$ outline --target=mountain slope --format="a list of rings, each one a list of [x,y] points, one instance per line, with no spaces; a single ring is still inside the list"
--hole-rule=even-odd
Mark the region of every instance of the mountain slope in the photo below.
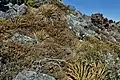
[[[106,20],[108,19],[104,18],[102,14],[94,14],[91,16],[84,15],[80,12],[62,3],[58,0],[42,0],[44,1],[38,0],[34,0],[37,1],[33,4],[38,3],[37,8],[34,6],[31,7],[28,3],[23,3],[23,4],[28,7],[25,7],[26,11],[24,14],[18,15],[13,18],[14,17],[5,19],[4,16],[0,21],[0,80],[19,80],[23,79],[28,80],[33,79],[40,80],[41,77],[45,77],[45,79],[45,80],[49,80],[50,79],[46,79],[51,77],[51,79],[62,80],[84,80],[84,78],[90,79],[93,80],[113,80],[120,79],[119,73],[120,69],[119,67],[120,63],[120,59],[119,32],[119,22],[117,23],[111,20]],[[9,12],[5,12],[5,14],[7,13]],[[105,72],[106,74],[103,73]],[[46,76],[43,75],[45,74]]]

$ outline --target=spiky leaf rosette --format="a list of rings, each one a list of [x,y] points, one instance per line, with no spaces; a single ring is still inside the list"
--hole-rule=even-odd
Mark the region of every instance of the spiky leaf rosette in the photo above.
[[[87,62],[77,61],[76,63],[72,64],[70,63],[67,70],[67,77],[68,75],[71,79],[76,80],[104,80],[106,76],[108,73],[107,69],[106,68],[102,63],[98,63],[93,65],[91,65]]]

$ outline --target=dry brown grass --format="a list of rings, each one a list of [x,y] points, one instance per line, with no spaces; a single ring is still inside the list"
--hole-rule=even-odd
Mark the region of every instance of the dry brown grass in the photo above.
[[[86,53],[98,53],[103,50],[110,51],[114,51],[119,52],[117,47],[111,44],[97,40],[98,39],[88,39],[88,41],[80,41],[75,37],[73,32],[68,29],[68,26],[65,18],[66,12],[65,12],[67,8],[63,5],[60,3],[56,2],[53,4],[45,4],[40,7],[41,8],[36,9],[30,8],[30,10],[28,10],[27,14],[22,16],[17,17],[17,18],[6,21],[1,21],[0,24],[0,57],[4,58],[3,59],[4,64],[10,69],[1,76],[5,76],[3,78],[10,76],[12,76],[11,69],[12,71],[12,72],[16,74],[20,71],[31,66],[32,62],[38,60],[45,58],[51,58],[64,59],[68,61],[69,62],[73,62],[75,58],[77,58],[76,59],[80,57],[80,54]],[[20,30],[24,32],[30,32],[34,33],[35,37],[38,39],[39,43],[34,45],[28,45],[17,43],[13,41],[10,40],[11,36],[11,33],[19,31]],[[59,80],[59,75],[56,74],[56,76]],[[4,75],[4,74],[8,73],[8,76]]]
[[[79,55],[82,54],[87,54],[85,53],[92,54],[92,53],[95,54],[102,54],[102,52],[106,52],[110,53],[113,52],[118,53],[118,56],[119,54],[118,50],[119,52],[119,45],[108,42],[101,41],[96,38],[92,37],[90,38],[89,38],[85,41],[75,41],[74,44],[75,44],[73,48],[75,49],[75,53]]]
[[[4,73],[0,75],[1,76],[3,76],[0,79],[3,80],[6,78],[10,77],[13,75],[11,74],[16,74],[20,71],[24,69],[29,68],[33,61],[39,60],[39,59],[47,57],[48,58],[56,58],[61,59],[65,58],[66,59],[68,55],[72,53],[72,51],[70,48],[70,47],[72,44],[72,42],[75,37],[68,28],[67,25],[66,21],[64,17],[65,16],[65,12],[58,6],[53,4],[44,4],[46,5],[42,5],[39,9],[34,10],[37,12],[33,12],[30,10],[28,10],[27,14],[22,16],[20,16],[14,19],[9,20],[6,22],[2,21],[0,24],[0,40],[2,45],[0,47],[0,57],[2,57],[4,63],[2,63],[8,66],[6,67],[10,69],[6,71],[3,71]],[[39,43],[35,45],[30,45],[22,44],[15,42],[11,40],[11,33],[18,32],[16,31],[21,31],[27,33],[34,33],[35,37],[37,37]],[[6,74],[8,75],[5,75]]]
[[[64,45],[69,45],[67,46],[71,45],[71,42],[74,37],[75,39],[75,37],[68,28],[67,25],[65,18],[65,12],[58,7],[57,5],[51,4],[44,4],[46,5],[42,5],[38,10],[35,11],[37,12],[31,12],[29,9],[27,15],[21,16],[23,17],[18,17],[14,19],[8,21],[7,24],[3,23],[0,23],[1,34],[4,34],[9,32],[10,31],[19,29],[23,30],[21,29],[28,29],[33,32],[37,32],[41,30],[43,30],[51,37],[55,39],[56,43],[66,46]],[[0,36],[3,37],[3,35]]]

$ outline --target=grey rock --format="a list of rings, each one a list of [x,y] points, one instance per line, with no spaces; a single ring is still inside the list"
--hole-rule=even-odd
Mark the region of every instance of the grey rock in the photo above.
[[[22,5],[20,4],[24,3],[24,0],[1,0],[1,3],[4,5],[9,3],[9,2],[13,4],[17,4]]]
[[[27,8],[28,8],[24,3],[20,5],[16,4],[14,5],[11,3],[8,4],[4,6],[9,7],[9,8],[6,12],[0,11],[0,18],[11,19],[11,18],[15,18],[17,16],[25,14],[27,12]]]
[[[107,37],[109,41],[117,43],[115,42],[117,42],[115,38],[113,36],[109,36]]]
[[[20,5],[17,10],[18,15],[22,15],[26,13],[27,12],[27,8],[28,8],[24,3]],[[17,7],[16,6],[16,8],[17,8]]]
[[[17,4],[16,4],[12,7],[16,10],[20,9],[19,8],[19,5]]]
[[[16,41],[22,44],[36,44],[37,43],[37,39],[30,37],[22,33],[14,33],[12,37],[10,38],[14,41]]]
[[[11,3],[9,3],[6,5],[3,6],[7,6],[11,9],[13,6],[13,4]]]
[[[93,29],[95,28],[91,25],[89,24],[91,23],[87,24],[89,23],[83,18],[81,14],[76,14],[78,15],[73,14],[69,14],[68,16],[67,14],[67,21],[70,29],[71,29],[75,32],[77,37],[80,39],[84,38],[86,36],[91,36],[96,34],[97,33],[93,30],[92,29]],[[90,26],[92,28],[90,29]]]
[[[5,14],[4,18],[8,19],[13,18],[15,18],[17,16],[17,12],[13,9],[9,9]]]
[[[40,5],[46,0],[35,0],[35,5],[36,7],[40,7]]]
[[[0,12],[0,18],[4,18],[5,16],[5,12],[1,11]]]
[[[12,80],[57,80],[55,78],[46,74],[42,73],[37,73],[33,71],[23,71],[21,72],[17,75],[15,79]]]
[[[79,39],[86,39],[88,37],[93,36],[101,40],[104,40],[109,41],[115,43],[120,43],[120,29],[118,25],[119,25],[119,22],[115,23],[109,23],[109,21],[106,17],[105,19],[103,15],[98,13],[99,14],[93,14],[92,16],[88,16],[84,14],[83,16],[82,13],[78,12],[78,11],[73,9],[72,13],[71,11],[69,15],[67,15],[67,21],[69,29],[73,30],[76,34],[76,35],[78,38]]]
[[[43,4],[48,2],[49,1],[51,0],[35,0],[35,6],[38,7],[39,7]]]

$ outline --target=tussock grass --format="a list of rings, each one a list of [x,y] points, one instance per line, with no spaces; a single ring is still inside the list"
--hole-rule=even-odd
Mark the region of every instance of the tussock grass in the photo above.
[[[54,1],[49,4],[45,4],[41,5],[38,9],[32,8],[30,7],[26,15],[16,17],[16,18],[5,21],[3,20],[0,21],[0,57],[2,57],[5,65],[10,69],[2,74],[0,75],[4,76],[0,78],[1,80],[5,78],[5,77],[12,76],[12,72],[11,74],[9,74],[11,71],[16,74],[20,71],[24,69],[29,68],[32,64],[33,61],[39,60],[47,57],[48,58],[55,58],[67,60],[66,61],[71,64],[68,64],[69,68],[64,68],[66,69],[62,71],[64,71],[68,70],[67,74],[77,80],[85,79],[86,76],[88,80],[89,79],[102,80],[105,74],[104,74],[106,69],[105,68],[101,63],[96,64],[96,71],[94,70],[94,66],[90,66],[89,62],[84,63],[80,61],[76,62],[73,62],[80,58],[81,54],[88,55],[95,55],[99,57],[99,53],[103,51],[110,52],[115,51],[113,52],[119,53],[120,52],[119,47],[118,45],[106,42],[100,41],[98,39],[94,38],[89,38],[88,40],[84,41],[79,41],[76,37],[73,32],[69,30],[65,16],[68,8],[64,5],[60,3],[53,0]],[[11,40],[11,33],[19,31],[20,30],[24,32],[29,32],[34,33],[35,37],[39,40],[39,44],[33,45],[28,45],[17,43]],[[56,73],[56,77],[59,79],[60,77]],[[8,72],[8,76],[5,75],[3,74],[7,74]],[[100,79],[97,78],[100,77]]]
[[[99,63],[92,65],[91,65],[87,62],[78,61],[73,64],[70,64],[68,65],[67,74],[71,79],[76,80],[104,80],[106,76],[108,73],[108,72],[105,66],[103,65],[105,64]]]

